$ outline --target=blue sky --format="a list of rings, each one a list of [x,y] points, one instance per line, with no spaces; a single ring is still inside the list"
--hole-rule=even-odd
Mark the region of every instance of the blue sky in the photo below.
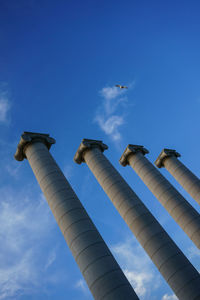
[[[51,299],[90,300],[92,297],[52,215],[27,161],[20,163],[14,160],[13,156],[22,131],[31,131],[48,133],[56,139],[56,145],[52,146],[51,152],[66,176],[122,268],[142,300],[175,300],[173,294],[100,187],[86,165],[76,165],[72,159],[83,137],[102,140],[110,147],[105,154],[128,182],[182,250],[190,259],[196,268],[200,269],[199,252],[188,238],[176,224],[130,167],[122,168],[117,162],[128,143],[144,145],[151,153],[147,156],[153,163],[163,147],[175,149],[182,154],[181,160],[198,176],[200,159],[198,152],[200,146],[199,135],[200,89],[200,34],[199,1],[170,0],[166,1],[129,0],[125,1],[102,1],[0,0],[0,152],[1,156],[0,211],[1,241],[0,262],[0,299]],[[199,212],[199,207],[165,170],[161,171]],[[129,89],[123,92],[113,86],[118,83],[128,85]]]

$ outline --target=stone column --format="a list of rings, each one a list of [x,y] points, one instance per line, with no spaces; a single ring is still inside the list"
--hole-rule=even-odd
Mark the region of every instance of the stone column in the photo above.
[[[79,164],[85,162],[93,173],[97,180],[116,208],[135,236],[167,282],[179,299],[184,300],[200,299],[200,275],[166,232],[126,182],[108,160],[103,153],[108,147],[100,141],[83,139],[74,157],[75,162]]]
[[[144,155],[149,152],[143,146],[133,145],[128,145],[122,156],[120,160],[121,165],[125,166],[129,164],[143,181],[155,196],[174,219],[177,223],[194,243],[200,249],[200,215],[170,183],[157,169]]]
[[[180,184],[191,196],[199,205],[200,203],[200,179],[195,176],[185,165],[180,162],[180,161],[176,158],[181,156],[179,153],[174,150],[170,149],[163,149],[162,151],[155,162],[155,163],[158,168],[165,167],[169,172]]]
[[[61,231],[83,275],[94,298],[100,300],[106,300],[139,299],[111,253],[92,221],[65,177],[48,150],[56,141],[45,134],[24,132],[21,137],[15,156],[16,160],[22,161],[26,157],[44,194]]]

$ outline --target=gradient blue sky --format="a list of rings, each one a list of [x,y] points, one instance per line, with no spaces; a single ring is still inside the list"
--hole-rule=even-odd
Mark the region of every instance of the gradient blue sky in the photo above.
[[[1,156],[0,167],[1,172],[0,193],[0,241],[1,245],[0,258],[0,299],[49,299],[90,300],[92,297],[51,213],[27,161],[20,163],[12,159],[22,131],[31,131],[48,133],[56,139],[56,145],[52,146],[51,152],[66,176],[129,279],[142,300],[175,300],[173,294],[100,187],[86,165],[76,165],[72,159],[83,137],[103,140],[110,148],[105,154],[124,177],[196,267],[200,269],[199,252],[137,176],[130,167],[122,168],[117,162],[128,143],[144,145],[150,152],[148,158],[153,162],[164,147],[173,148],[182,154],[181,160],[198,176],[200,159],[198,152],[200,145],[199,134],[200,90],[200,1],[171,0],[167,1],[129,0],[125,1],[67,0],[0,0],[0,152]],[[197,205],[165,170],[161,170],[198,211]],[[122,92],[113,86],[118,83],[129,85],[129,90]]]

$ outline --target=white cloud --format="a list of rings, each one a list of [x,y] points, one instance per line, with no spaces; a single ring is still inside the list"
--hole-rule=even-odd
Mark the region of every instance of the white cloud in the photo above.
[[[125,122],[125,108],[127,107],[128,101],[127,97],[124,96],[125,93],[127,93],[127,90],[123,90],[116,87],[104,87],[100,92],[100,94],[103,98],[100,105],[98,106],[94,120],[99,126],[102,131],[109,136],[115,141],[119,141],[121,138],[121,134],[119,129]],[[119,109],[121,109],[120,113]]]
[[[1,199],[0,200],[0,226],[1,230],[0,237],[1,250],[0,255],[0,299],[7,299],[11,297],[17,298],[18,295],[25,295],[31,293],[36,293],[36,288],[40,288],[44,285],[44,280],[48,281],[48,274],[44,274],[45,270],[52,264],[55,259],[55,254],[50,250],[44,252],[46,253],[41,252],[42,245],[43,241],[47,242],[52,232],[55,223],[54,222],[47,204],[40,197],[33,200],[24,193],[20,194],[8,189],[0,190]]]
[[[0,122],[4,123],[8,122],[8,113],[10,109],[10,105],[11,106],[9,101],[6,97],[2,95],[1,97],[0,95]]]
[[[9,175],[15,178],[19,177],[18,176],[19,171],[21,167],[21,166],[19,163],[16,167],[16,163],[12,161],[10,161],[6,163],[5,166],[6,171],[10,174]]]
[[[113,252],[120,264],[123,270],[129,281],[132,285],[135,291],[140,298],[141,299],[149,299],[150,292],[159,287],[160,281],[160,276],[156,275],[154,270],[149,259],[142,248],[132,241],[128,240],[123,243],[119,244],[112,247]]]
[[[162,298],[161,300],[178,300],[178,299],[174,294],[172,295],[165,294]]]
[[[100,93],[103,97],[104,98],[108,100],[117,98],[118,97],[122,95],[126,90],[120,89],[116,87],[104,87],[100,92]]]
[[[89,294],[89,290],[84,279],[82,279],[78,280],[75,284],[75,288],[81,290],[81,292],[83,292],[85,294]]]
[[[199,249],[193,246],[191,247],[190,247],[187,251],[189,259],[195,258],[199,258],[200,254],[200,253]]]
[[[132,285],[134,287],[135,291],[138,295],[139,296],[144,296],[146,293],[146,287],[145,285],[152,280],[152,275],[144,272],[132,271],[130,271],[126,269],[124,269],[124,272],[129,281]]]
[[[68,164],[66,164],[63,168],[63,172],[66,178],[68,179],[72,177],[73,175],[73,166]]]
[[[121,139],[121,135],[118,129],[124,122],[124,120],[122,116],[120,116],[114,115],[106,119],[104,116],[100,115],[98,115],[95,120],[97,120],[96,121],[100,127],[106,134],[111,136],[114,141],[117,141]]]
[[[47,261],[45,267],[45,269],[47,269],[53,264],[56,259],[56,250],[54,249],[52,249],[48,256]]]

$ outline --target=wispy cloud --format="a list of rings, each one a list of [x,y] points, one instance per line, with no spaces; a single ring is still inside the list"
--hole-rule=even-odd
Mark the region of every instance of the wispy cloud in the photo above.
[[[47,258],[46,264],[45,265],[45,269],[47,269],[53,264],[56,259],[56,250],[54,249],[52,249],[49,254]]]
[[[161,300],[178,300],[178,299],[174,294],[172,295],[165,294],[162,298]]]
[[[100,92],[101,95],[107,100],[115,99],[116,98],[123,95],[124,94],[126,90],[120,89],[116,87],[104,87]]]
[[[89,294],[90,293],[85,281],[86,280],[81,279],[76,282],[74,287],[79,290],[85,294]]]
[[[6,90],[2,89],[2,84],[0,87],[0,122],[3,123],[8,123],[9,119],[9,113],[11,106],[11,104],[8,98],[8,92]]]
[[[70,179],[73,175],[74,170],[74,166],[73,165],[68,163],[67,165],[66,163],[62,169],[63,169],[63,172],[67,179]]]
[[[0,122],[4,123],[8,122],[8,113],[10,109],[10,101],[9,103],[8,99],[0,97]]]
[[[122,267],[125,274],[132,285],[134,289],[140,298],[141,299],[149,299],[150,292],[155,289],[159,288],[160,278],[158,275],[156,275],[148,258],[141,247],[134,243],[133,241],[128,240],[123,243],[112,246],[112,250],[119,262]]]
[[[115,141],[119,141],[121,138],[120,128],[125,122],[125,115],[126,113],[125,108],[127,107],[128,103],[128,99],[126,95],[127,91],[128,92],[127,88],[126,90],[120,89],[116,87],[104,87],[99,93],[102,98],[101,104],[99,105],[95,114],[95,116],[94,120],[99,126],[102,131],[106,134],[111,137],[111,139]]]
[[[199,249],[195,248],[197,247],[191,246],[193,247],[190,247],[187,251],[189,259],[196,258],[198,258],[199,260],[200,254]]]
[[[108,135],[115,141],[117,141],[121,139],[121,135],[119,131],[119,127],[124,123],[124,119],[122,116],[114,115],[111,116],[107,118],[102,115],[97,115],[95,119],[95,120],[103,131]]]
[[[55,259],[55,253],[50,250],[44,253],[39,250],[43,242],[47,242],[54,227],[54,222],[47,205],[42,198],[33,200],[23,194],[19,194],[9,189],[1,189],[0,216],[0,225],[1,229],[0,240],[1,247],[0,258],[0,284],[1,288],[0,293],[0,299],[7,299],[11,297],[17,298],[18,295],[25,295],[31,293],[36,293],[37,288],[42,286],[44,283],[44,278],[48,281],[48,275],[43,272],[52,264]]]

